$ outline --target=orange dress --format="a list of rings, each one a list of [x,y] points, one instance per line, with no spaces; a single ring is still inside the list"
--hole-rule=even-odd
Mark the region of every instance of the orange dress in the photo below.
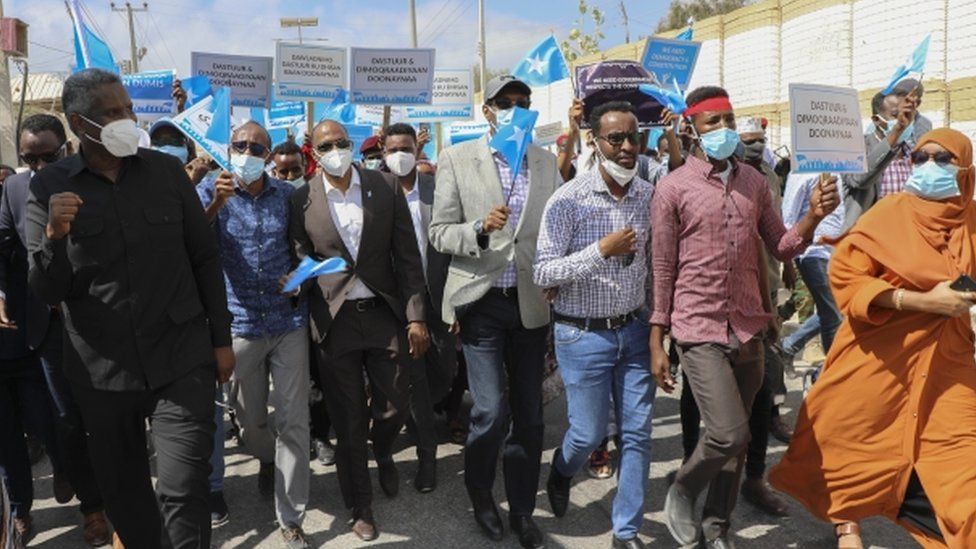
[[[952,318],[926,313],[881,308],[870,304],[880,293],[897,288],[923,292],[964,272],[976,278],[973,249],[976,244],[976,205],[969,199],[947,204],[926,201],[903,192],[884,199],[867,212],[850,233],[841,239],[830,264],[831,289],[845,319],[830,350],[822,375],[814,385],[800,411],[796,431],[785,457],[769,474],[771,484],[802,502],[816,517],[832,522],[855,521],[880,514],[896,521],[913,468],[933,506],[946,545],[902,523],[923,547],[976,548],[976,361],[974,357],[974,336],[968,315]],[[969,167],[958,176],[964,196],[971,197],[973,168]]]

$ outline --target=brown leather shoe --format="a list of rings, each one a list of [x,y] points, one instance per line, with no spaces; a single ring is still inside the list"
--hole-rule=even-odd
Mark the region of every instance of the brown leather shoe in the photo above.
[[[117,533],[113,533],[112,546],[113,549],[125,549],[125,547],[118,535]]]
[[[835,534],[837,538],[837,549],[863,549],[863,544],[860,535],[859,525],[855,522],[847,522],[835,524]]]
[[[353,511],[352,523],[351,528],[354,534],[364,541],[374,541],[378,536],[378,532],[372,512],[371,508],[358,509]]]
[[[84,539],[87,544],[93,547],[98,547],[106,545],[110,543],[112,539],[109,533],[108,523],[103,512],[90,513],[84,517]]]
[[[762,478],[747,478],[743,483],[741,490],[744,499],[761,510],[771,515],[778,516],[787,516],[789,515],[787,502]]]

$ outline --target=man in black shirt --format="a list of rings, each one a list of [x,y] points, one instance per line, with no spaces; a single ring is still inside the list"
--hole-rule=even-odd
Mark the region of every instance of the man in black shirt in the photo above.
[[[139,148],[132,103],[116,74],[92,68],[73,75],[64,84],[62,100],[72,131],[81,138],[81,152],[42,169],[31,182],[27,221],[31,287],[46,303],[62,305],[67,336],[64,351],[64,370],[78,403],[89,434],[93,464],[108,514],[126,548],[210,547],[210,518],[206,500],[214,429],[214,383],[228,380],[234,366],[225,290],[215,237],[181,162],[166,154]],[[153,496],[144,426],[150,420],[156,451],[158,504]]]

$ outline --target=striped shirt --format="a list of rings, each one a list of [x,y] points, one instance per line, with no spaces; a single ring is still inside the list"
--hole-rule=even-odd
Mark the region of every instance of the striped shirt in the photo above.
[[[647,302],[650,241],[650,204],[654,189],[651,183],[635,177],[627,188],[627,193],[620,201],[612,196],[598,170],[588,170],[562,186],[552,195],[543,213],[534,272],[535,283],[542,288],[560,287],[554,306],[556,313],[579,318],[600,318],[622,315],[638,309]],[[603,258],[599,249],[599,240],[608,234],[630,226],[638,235],[638,250],[629,265],[626,257]]]
[[[503,155],[498,151],[492,148],[492,155],[502,186],[503,195],[507,206],[511,209],[507,223],[514,231],[518,226],[520,217],[527,198],[529,179],[527,158],[523,158],[519,171],[514,177],[511,168]],[[511,288],[517,286],[517,269],[514,259],[493,285],[500,288]]]
[[[787,261],[804,249],[807,244],[795,229],[787,229],[773,205],[767,182],[759,172],[735,161],[726,186],[710,163],[695,157],[689,157],[683,166],[667,176],[658,184],[652,206],[651,224],[654,228],[652,269],[654,307],[650,323],[671,328],[672,336],[680,342],[697,343],[709,342],[727,344],[730,327],[741,342],[748,342],[768,323],[769,315],[764,312],[759,283],[758,235],[777,259]]]

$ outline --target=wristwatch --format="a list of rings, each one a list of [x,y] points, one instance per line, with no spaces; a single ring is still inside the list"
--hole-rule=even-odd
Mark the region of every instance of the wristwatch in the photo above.
[[[479,219],[480,220],[475,221],[473,227],[477,235],[483,235],[483,220]]]

